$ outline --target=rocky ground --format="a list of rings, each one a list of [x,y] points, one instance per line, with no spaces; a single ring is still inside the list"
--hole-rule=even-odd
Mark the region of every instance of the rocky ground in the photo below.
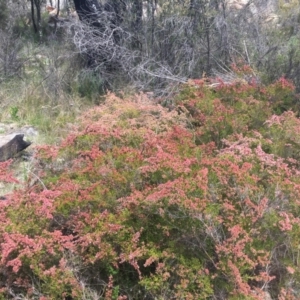
[[[0,199],[5,201],[5,195],[18,186],[22,185],[32,171],[34,158],[34,146],[38,144],[40,139],[39,132],[33,127],[29,125],[21,126],[16,123],[5,124],[7,123],[0,123],[0,148],[11,140],[14,136],[19,135],[24,135],[23,140],[31,143],[29,147],[22,151],[18,153],[14,157],[12,166],[14,174],[16,178],[19,182],[19,184],[8,184],[0,181]]]

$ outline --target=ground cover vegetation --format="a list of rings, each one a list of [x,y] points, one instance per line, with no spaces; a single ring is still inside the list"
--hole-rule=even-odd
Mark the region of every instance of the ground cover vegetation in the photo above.
[[[34,170],[37,181],[8,195],[6,200],[1,202],[0,235],[1,245],[1,298],[30,299],[264,299],[268,294],[274,299],[299,299],[299,234],[300,228],[299,207],[299,155],[300,143],[297,133],[300,129],[297,104],[299,100],[292,83],[282,78],[268,86],[238,82],[228,85],[221,83],[212,89],[207,79],[190,80],[174,98],[175,108],[170,110],[155,103],[142,94],[124,98],[109,93],[104,103],[94,107],[82,114],[70,134],[58,145],[39,146]],[[1,164],[1,180],[14,181],[9,171],[9,162]]]
[[[300,154],[299,89],[299,9],[296,2],[263,2],[250,1],[238,7],[236,2],[196,0],[186,1],[90,1],[98,11],[85,14],[81,11],[80,20],[72,20],[69,15],[80,1],[61,1],[61,15],[51,16],[54,27],[49,27],[45,0],[9,1],[0,0],[0,122],[34,125],[40,131],[44,145],[35,146],[35,155],[21,183],[15,177],[15,161],[0,162],[0,181],[16,188],[0,200],[0,299],[216,299],[300,299],[300,228],[299,209],[300,178],[299,159]]]

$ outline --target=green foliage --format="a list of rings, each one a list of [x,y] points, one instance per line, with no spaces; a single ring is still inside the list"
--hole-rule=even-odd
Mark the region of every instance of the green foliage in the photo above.
[[[98,95],[104,94],[106,90],[105,83],[105,81],[95,72],[90,72],[86,71],[79,74],[77,81],[77,87],[78,93],[81,97],[85,97],[89,99],[90,100],[94,100],[100,96]]]
[[[300,129],[299,120],[292,111],[279,112],[278,102],[293,104],[296,96],[290,83],[282,79],[270,86],[260,86],[239,82],[226,85],[220,82],[217,87],[210,88],[204,80],[190,81],[174,101],[176,109],[170,111],[152,102],[143,94],[121,99],[112,94],[107,95],[105,103],[86,112],[78,120],[78,124],[59,146],[42,146],[38,148],[39,167],[35,174],[44,182],[13,193],[1,204],[0,223],[1,268],[2,294],[8,296],[13,290],[32,298],[32,282],[38,282],[39,299],[83,299],[92,293],[99,299],[264,299],[267,291],[274,299],[298,299],[300,294],[298,259],[300,226],[299,149],[297,133]],[[0,179],[12,180],[5,171],[10,165],[4,163],[0,168]]]
[[[19,121],[20,119],[18,115],[19,109],[17,106],[12,106],[10,109],[10,115],[12,120],[15,121]]]
[[[5,29],[6,24],[8,16],[7,5],[7,1],[5,0],[1,0],[0,3],[0,27],[1,29]]]

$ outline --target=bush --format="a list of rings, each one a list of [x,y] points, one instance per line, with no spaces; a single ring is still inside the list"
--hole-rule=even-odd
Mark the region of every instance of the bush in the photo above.
[[[78,75],[77,84],[78,93],[81,97],[85,97],[90,100],[94,100],[99,98],[99,95],[102,95],[106,93],[105,81],[97,74],[93,71],[87,70],[82,72]]]
[[[275,86],[259,87],[245,84],[221,85],[215,89],[208,88],[202,80],[184,87],[175,109],[171,111],[154,104],[142,94],[124,100],[109,93],[104,104],[94,108],[83,114],[76,129],[58,146],[42,146],[38,151],[40,170],[38,176],[44,182],[11,194],[6,202],[2,202],[0,234],[1,246],[1,282],[3,295],[22,294],[33,299],[37,295],[43,299],[63,298],[74,299],[87,299],[92,294],[101,299],[264,299],[267,293],[277,299],[298,299],[300,294],[299,271],[297,265],[300,227],[299,212],[299,169],[297,161],[276,147],[280,140],[272,127],[280,126],[280,135],[289,140],[292,130],[298,130],[298,123],[291,112],[284,113],[275,123],[273,103],[267,98]],[[276,86],[277,92],[286,94],[285,86]],[[297,152],[294,141],[289,147]],[[250,96],[255,90],[255,98]]]

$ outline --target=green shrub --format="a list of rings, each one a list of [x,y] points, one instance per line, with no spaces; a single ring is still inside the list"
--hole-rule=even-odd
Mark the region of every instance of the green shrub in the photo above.
[[[78,93],[81,97],[85,97],[90,100],[94,100],[99,98],[99,95],[103,95],[106,91],[105,82],[105,80],[95,72],[93,71],[88,71],[84,72],[84,71],[78,76],[77,81],[77,85]]]
[[[33,281],[41,299],[73,298],[82,299],[93,292],[100,299],[208,299],[212,298],[235,299],[263,299],[266,292],[277,299],[298,299],[300,294],[298,262],[300,221],[299,217],[299,167],[297,161],[281,149],[280,141],[294,139],[295,143],[291,143],[292,153],[297,151],[296,141],[291,132],[299,130],[299,123],[291,111],[272,118],[273,106],[264,92],[275,87],[257,87],[255,99],[250,96],[254,86],[221,86],[215,91],[204,86],[188,86],[179,96],[177,109],[170,111],[154,104],[142,94],[128,99],[121,99],[112,94],[107,95],[105,103],[84,113],[78,121],[78,127],[58,146],[43,146],[38,149],[41,168],[35,171],[43,183],[12,193],[6,202],[1,202],[0,231],[2,296],[14,291],[32,297]],[[278,93],[286,93],[285,89],[276,88]]]

